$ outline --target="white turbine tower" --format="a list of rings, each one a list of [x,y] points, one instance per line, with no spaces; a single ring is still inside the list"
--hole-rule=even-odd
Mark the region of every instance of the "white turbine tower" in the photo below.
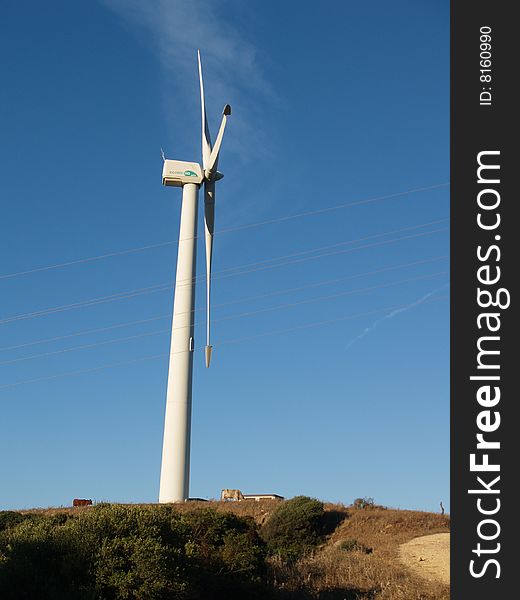
[[[211,274],[215,200],[215,182],[224,177],[217,169],[218,158],[227,119],[231,112],[229,104],[224,107],[221,124],[214,145],[212,147],[206,116],[200,52],[198,52],[202,121],[202,167],[197,163],[164,159],[162,185],[182,187],[182,201],[171,340],[161,472],[159,498],[160,504],[188,500],[189,494],[190,446],[193,360],[194,342],[194,316],[198,191],[204,182],[204,211],[205,223],[207,324],[205,354],[206,368],[210,365],[212,350],[210,339],[210,308]]]

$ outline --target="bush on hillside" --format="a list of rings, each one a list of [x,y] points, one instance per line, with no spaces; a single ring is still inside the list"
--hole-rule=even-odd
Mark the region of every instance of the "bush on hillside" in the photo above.
[[[259,536],[254,521],[229,514],[218,513],[211,509],[189,512],[178,512],[172,506],[111,506],[103,505],[67,518],[40,517],[36,520],[27,519],[0,533],[0,597],[4,600],[16,599],[63,600],[73,598],[77,600],[188,600],[220,598],[225,595],[232,597],[262,598],[260,582],[264,571],[265,545]]]
[[[22,522],[25,518],[23,514],[13,511],[0,511],[0,532],[8,528],[13,527],[17,525]]]
[[[323,503],[318,500],[304,496],[298,496],[281,504],[262,527],[261,534],[267,545],[268,550],[271,554],[275,554],[286,560],[294,560],[312,551],[321,542],[324,531],[324,510]]]
[[[84,565],[76,560],[76,547],[69,545],[67,537],[63,535],[62,526],[56,525],[51,519],[38,516],[38,518],[27,518],[15,527],[6,530],[0,534],[0,597],[4,600],[29,600],[33,598],[64,600],[73,597],[79,600],[94,598],[83,593],[88,577],[88,572]]]

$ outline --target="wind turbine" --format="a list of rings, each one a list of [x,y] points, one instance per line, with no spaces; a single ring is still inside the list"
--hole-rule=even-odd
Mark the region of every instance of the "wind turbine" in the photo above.
[[[194,320],[198,195],[200,186],[204,184],[204,222],[206,254],[206,315],[207,321],[205,355],[206,368],[210,365],[212,350],[210,338],[210,317],[211,271],[214,227],[215,197],[215,182],[224,177],[217,169],[219,154],[227,119],[231,112],[231,106],[225,105],[221,122],[214,146],[212,145],[206,116],[201,58],[198,50],[198,61],[202,122],[202,167],[196,163],[164,159],[162,181],[165,186],[182,187],[182,200],[170,352],[159,498],[160,503],[177,502],[187,500],[189,496],[190,448],[193,361],[194,343]]]

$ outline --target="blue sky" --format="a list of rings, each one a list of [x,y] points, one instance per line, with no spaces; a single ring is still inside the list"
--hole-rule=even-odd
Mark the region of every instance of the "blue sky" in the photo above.
[[[120,0],[37,3],[24,0],[4,6],[0,29],[2,80],[0,95],[0,200],[0,508],[66,505],[75,497],[128,502],[154,502],[158,492],[171,314],[181,193],[161,186],[161,146],[171,158],[200,161],[200,127],[196,51],[200,46],[204,61],[209,121],[214,136],[223,104],[233,105],[219,166],[226,175],[218,190],[214,257],[213,366],[206,371],[202,349],[195,357],[192,442],[191,496],[218,497],[221,488],[240,488],[244,493],[275,492],[287,497],[302,494],[348,503],[363,495],[388,506],[438,510],[440,500],[449,507],[449,186],[449,3],[432,1],[331,1],[313,5],[277,2]],[[197,311],[196,346],[204,345],[204,310]],[[197,289],[197,309],[204,309],[204,280]],[[199,240],[198,273],[204,273],[203,238]]]

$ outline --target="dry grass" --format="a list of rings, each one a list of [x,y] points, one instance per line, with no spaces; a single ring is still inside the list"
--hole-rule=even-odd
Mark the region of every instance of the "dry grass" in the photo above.
[[[288,596],[326,599],[369,600],[450,600],[449,586],[419,578],[399,562],[398,549],[401,544],[418,536],[449,531],[449,517],[430,513],[386,509],[377,507],[364,509],[345,508],[341,505],[327,505],[328,510],[345,513],[345,519],[335,530],[324,545],[312,556],[303,559],[292,565],[285,565],[275,559],[270,562],[273,583],[288,592]],[[359,549],[349,550],[342,549],[342,542],[348,548],[354,546],[354,540]]]
[[[246,517],[248,516],[253,518],[257,524],[262,525],[267,519],[276,509],[280,504],[281,500],[264,500],[260,501],[249,500],[240,502],[228,501],[194,502],[189,502],[181,505],[181,510],[191,510],[195,508],[206,508],[210,507],[220,512],[230,512],[239,516]]]
[[[184,503],[175,504],[175,509],[180,512],[184,512],[206,508],[211,508],[221,512],[229,512],[239,516],[252,517],[258,525],[262,525],[268,517],[280,504],[280,500],[246,501],[239,502],[225,501],[192,501]],[[48,516],[52,516],[60,513],[77,514],[81,511],[87,511],[91,509],[90,505],[79,507],[59,507],[37,508],[17,511],[24,514],[40,514]],[[139,504],[139,506],[147,506],[146,504]],[[150,503],[149,506],[157,506]]]
[[[399,546],[415,537],[449,531],[450,521],[449,516],[423,512],[388,509],[381,507],[358,509],[342,505],[325,504],[331,523],[339,524],[317,552],[291,565],[282,562],[274,558],[269,559],[270,580],[280,591],[281,598],[333,600],[450,600],[449,586],[423,579],[415,575],[401,563],[398,557]],[[279,501],[273,500],[229,502],[216,501],[206,502],[190,502],[176,505],[176,509],[183,512],[199,508],[213,508],[217,510],[252,517],[260,526],[279,505]],[[21,512],[37,512],[49,515],[65,512],[72,513],[91,508],[87,507],[35,509]]]

